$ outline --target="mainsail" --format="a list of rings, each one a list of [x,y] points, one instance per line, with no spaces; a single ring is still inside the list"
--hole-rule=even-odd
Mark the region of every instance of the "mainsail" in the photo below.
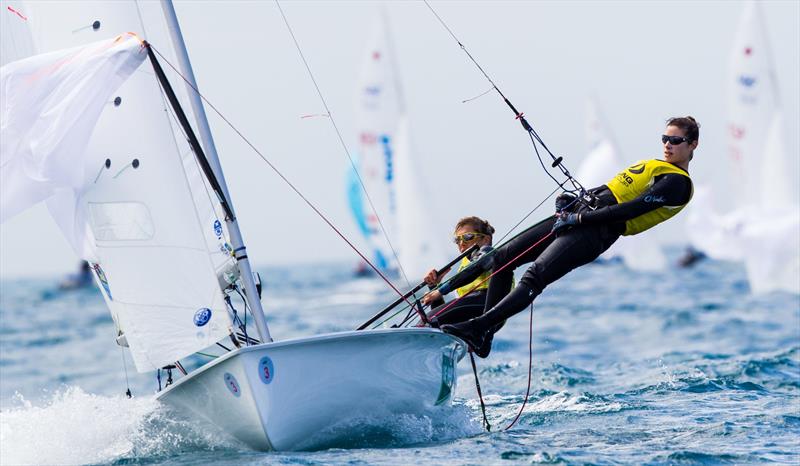
[[[92,260],[99,284],[116,323],[125,336],[138,371],[146,371],[161,367],[215,343],[230,333],[230,322],[221,287],[236,275],[224,215],[168,107],[151,70],[143,66],[104,102],[104,109],[80,166],[83,185],[77,189],[63,190],[47,200],[48,208],[80,256]],[[45,51],[93,41],[113,31],[144,30],[148,38],[169,61],[174,57],[160,4],[155,2],[119,2],[88,4],[36,3],[28,6],[26,13],[38,50]],[[186,95],[179,92],[179,99],[186,101]]]

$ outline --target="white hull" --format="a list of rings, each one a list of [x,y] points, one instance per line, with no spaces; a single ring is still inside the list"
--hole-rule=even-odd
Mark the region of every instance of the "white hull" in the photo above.
[[[455,367],[465,353],[464,342],[434,329],[412,328],[345,332],[252,346],[232,351],[182,378],[159,394],[160,400],[191,419],[201,419],[212,423],[254,449],[265,450],[288,450],[313,449],[326,443],[334,425],[358,425],[358,419],[373,418],[377,415],[424,414],[435,406],[449,404],[455,390],[456,378]]]

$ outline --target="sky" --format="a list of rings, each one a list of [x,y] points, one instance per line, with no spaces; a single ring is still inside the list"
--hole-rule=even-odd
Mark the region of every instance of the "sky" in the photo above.
[[[575,172],[586,152],[584,121],[587,98],[595,97],[626,161],[660,156],[664,120],[670,116],[693,115],[701,124],[701,143],[691,167],[692,177],[726,189],[736,189],[724,164],[726,153],[725,106],[729,56],[744,3],[733,1],[672,1],[661,2],[431,1],[432,6],[511,101],[525,115],[551,149]],[[366,50],[370,23],[384,6],[390,22],[409,118],[413,152],[432,197],[428,203],[438,220],[426,234],[448,237],[457,218],[473,214],[489,219],[499,232],[505,232],[555,188],[538,165],[528,138],[504,103],[494,92],[466,103],[461,102],[490,90],[490,85],[422,2],[296,1],[280,3],[349,150],[355,149],[354,113],[357,79]],[[300,118],[325,111],[274,1],[177,1],[175,6],[199,85],[205,96],[359,247],[364,247],[346,204],[345,177],[349,162],[329,118]],[[358,259],[343,241],[309,209],[221,119],[209,111],[209,119],[250,259],[258,266]],[[0,225],[0,278],[62,274],[74,270],[78,261],[41,204]],[[800,168],[800,1],[762,1],[785,119],[785,142],[796,186]],[[679,221],[652,234],[655,241],[678,243],[685,241]],[[548,215],[548,208],[533,217]]]

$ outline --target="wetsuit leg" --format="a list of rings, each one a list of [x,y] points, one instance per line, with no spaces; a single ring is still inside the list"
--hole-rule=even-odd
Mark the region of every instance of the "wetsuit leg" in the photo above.
[[[479,357],[486,358],[490,353],[493,336],[499,324],[527,307],[546,286],[564,275],[574,268],[592,261],[610,246],[619,236],[619,231],[604,225],[591,227],[578,227],[559,233],[553,241],[533,259],[533,263],[516,287],[490,310],[479,317],[461,323],[442,325],[442,330],[458,337],[465,341]]]
[[[494,251],[494,262],[493,275],[489,282],[485,310],[486,312],[493,307],[511,291],[513,283],[513,275],[514,269],[524,264],[534,261],[555,239],[555,234],[524,254],[523,252],[549,234],[555,221],[555,217],[550,217],[522,232]],[[498,272],[497,270],[510,262],[509,266]]]
[[[573,228],[558,235],[536,258],[520,280],[519,285],[482,317],[475,320],[480,320],[481,327],[488,329],[521,311],[535,299],[546,286],[562,277],[575,268],[593,261],[609,247],[619,237],[618,233],[611,231],[606,225]]]
[[[448,304],[443,304],[434,308],[428,313],[428,317],[433,327],[438,327],[443,324],[450,324],[465,321],[480,316],[483,312],[486,299],[486,290],[479,290],[468,295],[462,298],[450,308],[441,313],[438,313]]]

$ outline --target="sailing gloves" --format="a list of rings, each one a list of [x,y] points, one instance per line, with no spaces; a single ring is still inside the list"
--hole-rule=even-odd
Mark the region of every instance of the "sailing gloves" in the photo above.
[[[580,224],[580,213],[575,213],[559,212],[556,216],[556,220],[553,226],[552,231],[557,233],[563,230],[568,227]]]
[[[567,192],[563,192],[558,195],[555,201],[555,206],[556,212],[561,212],[571,207],[577,200],[576,196],[571,193]]]

